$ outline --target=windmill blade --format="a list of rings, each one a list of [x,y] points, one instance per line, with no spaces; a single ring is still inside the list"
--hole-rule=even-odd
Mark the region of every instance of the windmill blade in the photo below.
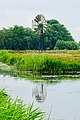
[[[32,29],[34,29],[38,27],[38,23],[32,20]]]
[[[38,23],[32,20],[32,24],[34,25],[38,25]]]
[[[41,14],[41,19],[42,23],[46,22],[46,20],[44,16],[42,15]]]
[[[47,22],[43,23],[43,31],[45,31],[47,27],[47,23],[45,23]]]
[[[43,26],[47,26],[47,23],[43,23],[42,22]]]

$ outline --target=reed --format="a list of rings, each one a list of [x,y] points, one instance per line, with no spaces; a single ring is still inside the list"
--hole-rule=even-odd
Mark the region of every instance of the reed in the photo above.
[[[0,61],[9,65],[11,65],[19,71],[24,71],[25,73],[29,72],[33,74],[39,74],[43,75],[41,74],[55,75],[68,74],[72,74],[70,73],[75,74],[80,73],[80,51],[75,51],[71,50],[73,51],[55,51],[49,52],[49,51],[45,53],[32,53],[34,52],[30,53],[24,52],[25,53],[20,52],[20,53],[9,51],[0,51]]]
[[[43,120],[43,118],[45,114],[45,113],[40,111],[39,108],[33,109],[33,103],[27,107],[26,108],[26,104],[25,106],[24,104],[20,99],[16,98],[16,100],[12,100],[5,92],[4,90],[0,90],[0,120]]]

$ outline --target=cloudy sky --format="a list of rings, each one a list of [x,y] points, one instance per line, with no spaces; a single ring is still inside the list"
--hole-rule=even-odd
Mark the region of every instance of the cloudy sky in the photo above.
[[[59,21],[60,23],[65,25],[72,35],[77,42],[80,41],[80,0],[0,0],[0,28],[6,27],[10,27],[14,25],[21,25],[25,27],[30,27],[31,29],[31,24],[32,18],[33,20],[36,15],[41,13],[42,14],[47,18],[45,19],[55,19]]]

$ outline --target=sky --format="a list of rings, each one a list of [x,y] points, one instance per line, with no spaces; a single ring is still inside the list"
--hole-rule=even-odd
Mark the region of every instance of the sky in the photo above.
[[[0,29],[4,28],[4,27],[6,28],[11,27],[15,25],[21,25],[19,26],[30,27],[31,29],[32,25],[32,21],[35,17],[35,16],[39,14],[43,14],[45,16],[46,20],[54,19],[58,20],[61,24],[65,25],[65,26],[69,31],[77,43],[78,42],[80,41],[80,0],[0,0]]]

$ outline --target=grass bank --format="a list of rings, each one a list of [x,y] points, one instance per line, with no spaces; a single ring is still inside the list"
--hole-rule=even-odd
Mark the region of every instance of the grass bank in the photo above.
[[[30,73],[30,74],[39,75],[57,75],[74,74],[80,74],[80,50],[68,50],[58,51],[54,50],[56,51],[48,51],[45,53],[40,53],[36,51],[35,52],[33,51],[28,53],[28,51],[18,51],[18,53],[14,51],[0,51],[0,62],[6,63],[8,65],[13,66],[16,70],[21,72],[25,74]]]
[[[16,98],[16,100],[15,101],[11,100],[11,98],[2,90],[0,90],[0,120],[43,120],[44,113],[39,110],[39,108],[33,109],[33,103],[26,108],[26,107],[20,99]]]

